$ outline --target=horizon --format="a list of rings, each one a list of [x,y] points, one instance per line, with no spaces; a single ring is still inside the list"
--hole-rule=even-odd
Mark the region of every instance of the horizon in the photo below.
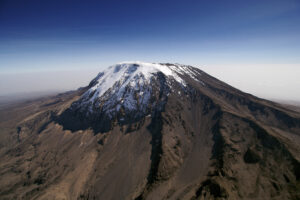
[[[147,62],[161,62],[180,63],[195,66],[223,81],[243,91],[262,98],[300,101],[300,81],[298,77],[300,73],[300,2],[295,0],[266,0],[260,1],[256,0],[243,2],[235,0],[219,1],[167,1],[162,2],[156,1],[89,1],[89,5],[83,1],[44,1],[30,0],[25,2],[17,0],[13,1],[3,0],[0,4],[0,77],[0,97],[24,92],[61,91],[71,90],[84,86],[101,71],[111,65],[127,60],[139,60]]]
[[[265,81],[266,75],[257,76],[257,71],[248,66],[247,69],[237,73],[233,72],[239,69],[239,65],[230,67],[225,70],[221,70],[219,69],[225,66],[221,66],[207,67],[208,66],[203,67],[193,66],[198,68],[220,80],[244,92],[249,93],[261,98],[279,102],[292,102],[299,103],[300,99],[296,89],[300,84],[294,84],[295,88],[290,87],[290,90],[284,90],[285,84],[284,80],[288,78],[296,83],[300,82],[297,75],[300,74],[300,68],[294,71],[294,66],[285,66],[277,65],[274,70],[274,65],[264,66],[265,73],[269,74],[267,79]],[[91,80],[95,78],[97,74],[112,65],[110,65],[103,69],[91,68],[91,70],[87,71],[80,69],[53,71],[38,71],[32,72],[8,73],[3,76],[0,73],[0,91],[7,90],[11,92],[1,93],[0,97],[14,97],[18,98],[22,96],[26,99],[33,97],[38,97],[45,95],[65,92],[78,89],[78,88],[87,86]],[[15,82],[14,83],[20,86],[17,90],[8,90],[9,85],[5,84],[1,84],[1,82],[6,83],[11,80]],[[273,78],[279,80],[279,76],[284,78],[283,80],[276,83],[269,81]],[[69,81],[65,81],[66,77],[77,81],[76,83]],[[285,73],[281,72],[281,67],[285,67]],[[257,81],[251,81],[250,77],[255,77]],[[39,86],[35,86],[35,90],[31,90],[38,81]],[[55,82],[52,81],[55,75]],[[289,95],[289,93],[293,93],[295,95]],[[241,79],[245,80],[242,82],[239,80]],[[284,95],[288,95],[288,97],[287,99]],[[237,76],[240,78],[233,78]],[[20,80],[19,77],[23,77]],[[61,84],[65,84],[62,87]]]

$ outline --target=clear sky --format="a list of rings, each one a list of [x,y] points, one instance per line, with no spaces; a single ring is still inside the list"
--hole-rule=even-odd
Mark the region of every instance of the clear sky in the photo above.
[[[152,62],[174,62],[195,65],[217,77],[247,92],[269,98],[300,99],[300,50],[300,0],[294,0],[154,0],[47,0],[0,0],[0,95],[5,94],[24,91],[28,92],[46,89],[55,90],[73,89],[88,82],[97,72],[114,63],[129,60],[136,60]]]

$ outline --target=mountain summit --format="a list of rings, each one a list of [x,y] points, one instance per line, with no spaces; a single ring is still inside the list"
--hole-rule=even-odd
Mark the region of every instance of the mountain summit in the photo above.
[[[158,63],[124,62],[110,67],[96,76],[89,85],[78,90],[18,105],[15,109],[0,113],[0,126],[3,127],[0,146],[0,173],[3,178],[0,181],[0,199],[130,199],[135,200],[150,199],[300,199],[300,113],[284,106],[243,92],[211,76],[195,67],[180,64]]]
[[[110,68],[100,73],[90,82],[88,90],[82,95],[78,101],[74,102],[68,112],[72,112],[66,118],[77,115],[80,119],[76,124],[81,124],[83,127],[91,125],[91,118],[98,120],[93,127],[100,131],[107,131],[109,121],[116,120],[120,123],[127,123],[139,120],[142,116],[150,115],[154,112],[162,109],[169,95],[174,92],[185,94],[189,88],[188,81],[193,80],[200,84],[205,85],[201,80],[202,71],[194,67],[180,64],[132,62],[125,62],[108,67]],[[74,119],[69,123],[74,124]],[[105,121],[105,123],[99,123],[99,121]]]
[[[88,115],[100,109],[104,112],[111,118],[122,108],[125,112],[141,112],[142,115],[147,112],[151,99],[155,94],[156,91],[168,96],[173,89],[172,85],[182,86],[182,88],[186,86],[186,82],[181,77],[185,75],[198,80],[200,72],[194,68],[182,65],[161,64],[136,62],[134,63],[123,63],[112,66],[103,72],[99,73],[97,77],[91,81],[89,90],[83,95],[74,107],[82,107],[87,108],[87,115]],[[152,104],[156,104],[158,102],[151,102]]]

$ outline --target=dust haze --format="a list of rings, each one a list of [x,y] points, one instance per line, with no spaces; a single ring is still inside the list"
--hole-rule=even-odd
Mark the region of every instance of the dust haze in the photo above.
[[[285,101],[300,102],[300,80],[298,77],[300,73],[300,65],[292,64],[281,64],[275,65],[261,64],[257,65],[229,64],[223,65],[196,65],[201,69],[223,81],[228,83],[241,90],[263,98],[281,101]],[[105,68],[98,67],[100,68],[89,68],[72,70],[50,71],[30,72],[0,73],[0,103],[7,100],[15,100],[40,96],[72,90],[88,85],[89,81]]]

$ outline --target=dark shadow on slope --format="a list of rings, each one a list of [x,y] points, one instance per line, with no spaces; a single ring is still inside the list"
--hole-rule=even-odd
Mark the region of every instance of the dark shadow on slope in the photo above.
[[[151,157],[151,165],[147,180],[149,185],[153,184],[157,179],[158,181],[158,169],[162,153],[162,132],[161,134],[163,124],[161,112],[154,114],[154,116],[150,124],[147,128],[148,128],[152,135],[151,146],[152,144]]]
[[[222,119],[222,112],[219,107],[219,109],[214,115],[212,119],[215,120],[216,120],[216,122],[212,128],[213,138],[214,143],[212,151],[212,159],[215,159],[216,161],[217,169],[221,171],[222,173],[222,170],[224,163],[223,159],[225,143],[224,139],[220,131],[221,127],[220,122],[221,117]]]
[[[206,193],[208,193],[214,197],[215,198],[227,198],[228,196],[228,195],[225,189],[220,186],[216,181],[208,179],[203,182],[200,187],[196,192],[196,196],[195,197],[196,199],[201,196],[206,196]]]
[[[112,129],[112,125],[113,121],[105,115],[103,114],[95,115],[91,117],[87,117],[81,113],[79,112],[74,111],[70,109],[65,110],[60,116],[58,116],[55,120],[58,124],[62,125],[64,130],[69,130],[73,132],[77,131],[82,130],[92,129],[93,130],[95,134],[100,133],[104,133],[109,131]]]

